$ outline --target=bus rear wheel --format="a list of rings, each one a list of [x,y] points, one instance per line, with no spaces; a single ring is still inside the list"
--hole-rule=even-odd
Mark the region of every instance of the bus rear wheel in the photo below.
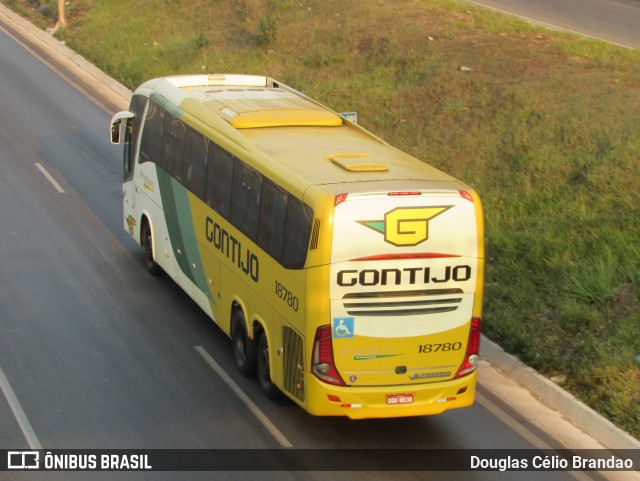
[[[235,359],[238,370],[243,376],[250,376],[256,372],[257,358],[256,342],[248,337],[244,314],[239,308],[234,311],[232,318],[231,334]]]
[[[258,348],[257,364],[258,372],[258,378],[260,389],[267,398],[273,399],[279,396],[279,389],[271,382],[270,371],[269,348],[266,333],[262,332],[259,339]]]

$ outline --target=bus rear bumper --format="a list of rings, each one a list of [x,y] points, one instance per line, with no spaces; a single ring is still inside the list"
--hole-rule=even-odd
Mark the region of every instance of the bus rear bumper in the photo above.
[[[312,375],[307,377],[308,410],[311,414],[321,416],[347,416],[353,419],[402,417],[439,414],[447,410],[471,406],[474,402],[477,371],[462,378],[448,381],[415,385],[368,387],[348,387],[334,386],[322,382]]]

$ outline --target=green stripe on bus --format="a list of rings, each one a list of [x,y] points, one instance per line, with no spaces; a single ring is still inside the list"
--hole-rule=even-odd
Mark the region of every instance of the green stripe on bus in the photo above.
[[[159,183],[163,210],[168,231],[176,261],[184,275],[188,278],[203,292],[209,292],[209,288],[205,278],[195,233],[189,201],[188,191],[178,183],[161,168],[156,165],[157,177]]]
[[[195,229],[188,190],[178,183],[179,182],[172,182],[176,204],[176,210],[179,227],[182,237],[189,274],[185,273],[200,290],[202,292],[209,293],[209,286],[206,280],[201,256],[196,236]],[[213,300],[213,295],[208,297]]]

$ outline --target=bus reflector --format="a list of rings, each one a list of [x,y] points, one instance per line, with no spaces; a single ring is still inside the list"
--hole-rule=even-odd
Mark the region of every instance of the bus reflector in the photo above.
[[[317,328],[314,340],[312,358],[312,373],[321,380],[330,384],[344,386],[345,384],[337,370],[334,363],[333,350],[332,344],[331,329],[331,325],[325,325]]]
[[[454,378],[459,378],[472,373],[477,367],[479,356],[481,322],[481,318],[472,318],[467,348],[464,360]]]
[[[461,197],[473,203],[473,199],[471,195],[468,191],[460,190],[459,192]]]
[[[333,206],[337,206],[342,203],[346,200],[348,194],[346,193],[342,194],[340,194],[335,197],[335,205]]]

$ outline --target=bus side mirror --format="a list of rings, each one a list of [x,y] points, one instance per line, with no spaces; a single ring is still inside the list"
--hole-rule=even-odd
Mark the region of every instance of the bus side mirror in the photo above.
[[[118,122],[111,125],[111,143],[114,144],[119,144],[120,142],[120,121],[116,121]]]
[[[112,117],[111,124],[111,144],[120,144],[120,125],[123,119],[129,119],[134,118],[135,114],[131,112],[127,111],[122,111],[117,113]]]

